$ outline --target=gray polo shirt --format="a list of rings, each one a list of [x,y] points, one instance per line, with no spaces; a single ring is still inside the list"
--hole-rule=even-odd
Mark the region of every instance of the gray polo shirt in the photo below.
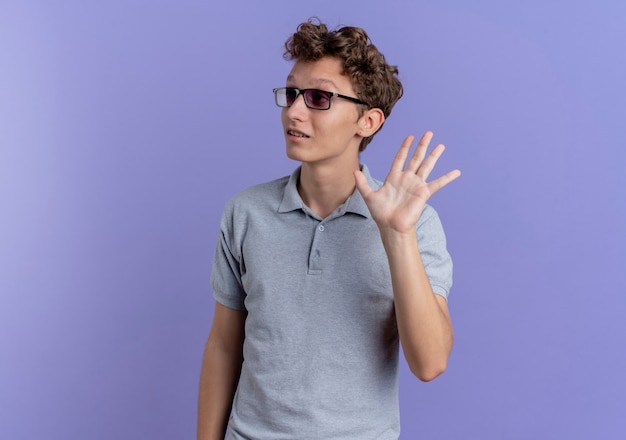
[[[229,425],[230,439],[355,439],[397,439],[400,431],[398,400],[398,337],[388,263],[378,229],[357,189],[346,202],[325,219],[318,218],[301,200],[296,186],[301,170],[297,169],[292,175],[246,189],[228,202],[224,210],[211,278],[215,299],[227,307],[248,311],[245,327],[244,360]],[[432,207],[426,206],[416,226],[421,256],[434,292],[447,298],[452,281],[452,264],[439,218]],[[377,190],[382,183],[371,178],[367,166],[362,166],[363,171],[371,186]]]

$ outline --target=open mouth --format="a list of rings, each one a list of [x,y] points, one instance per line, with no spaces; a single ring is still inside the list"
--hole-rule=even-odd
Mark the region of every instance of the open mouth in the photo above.
[[[310,137],[302,133],[291,130],[288,130],[287,133],[289,135],[302,138],[307,138]]]

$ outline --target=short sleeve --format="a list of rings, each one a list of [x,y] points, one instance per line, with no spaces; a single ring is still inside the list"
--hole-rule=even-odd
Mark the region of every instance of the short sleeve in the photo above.
[[[442,224],[436,211],[427,204],[416,226],[416,231],[421,258],[432,288],[434,293],[442,296],[447,299],[452,285],[452,278],[453,266],[451,257],[446,246],[446,239]]]
[[[242,263],[241,250],[234,235],[235,233],[233,226],[233,205],[230,201],[223,212],[220,224],[220,231],[214,257],[211,275],[211,283],[214,293],[214,298],[223,305],[230,308],[238,310],[246,310],[244,302],[246,295],[241,281],[242,269]]]

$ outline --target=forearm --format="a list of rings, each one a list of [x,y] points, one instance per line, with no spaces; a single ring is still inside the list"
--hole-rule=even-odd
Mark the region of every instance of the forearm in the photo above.
[[[242,357],[240,351],[233,352],[209,339],[205,349],[199,388],[197,440],[211,440],[224,439],[225,434],[235,392],[241,369]]]
[[[412,372],[419,378],[426,381],[434,379],[445,370],[453,341],[453,332],[445,300],[434,294],[423,265],[415,233],[404,234],[382,230],[381,235],[388,258],[392,282],[398,330],[404,353]]]

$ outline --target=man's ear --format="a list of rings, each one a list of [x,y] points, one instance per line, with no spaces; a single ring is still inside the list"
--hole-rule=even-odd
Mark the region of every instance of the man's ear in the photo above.
[[[385,117],[381,109],[377,108],[373,108],[366,111],[360,118],[358,122],[359,126],[359,130],[357,134],[365,138],[374,135],[380,128],[385,120]]]

